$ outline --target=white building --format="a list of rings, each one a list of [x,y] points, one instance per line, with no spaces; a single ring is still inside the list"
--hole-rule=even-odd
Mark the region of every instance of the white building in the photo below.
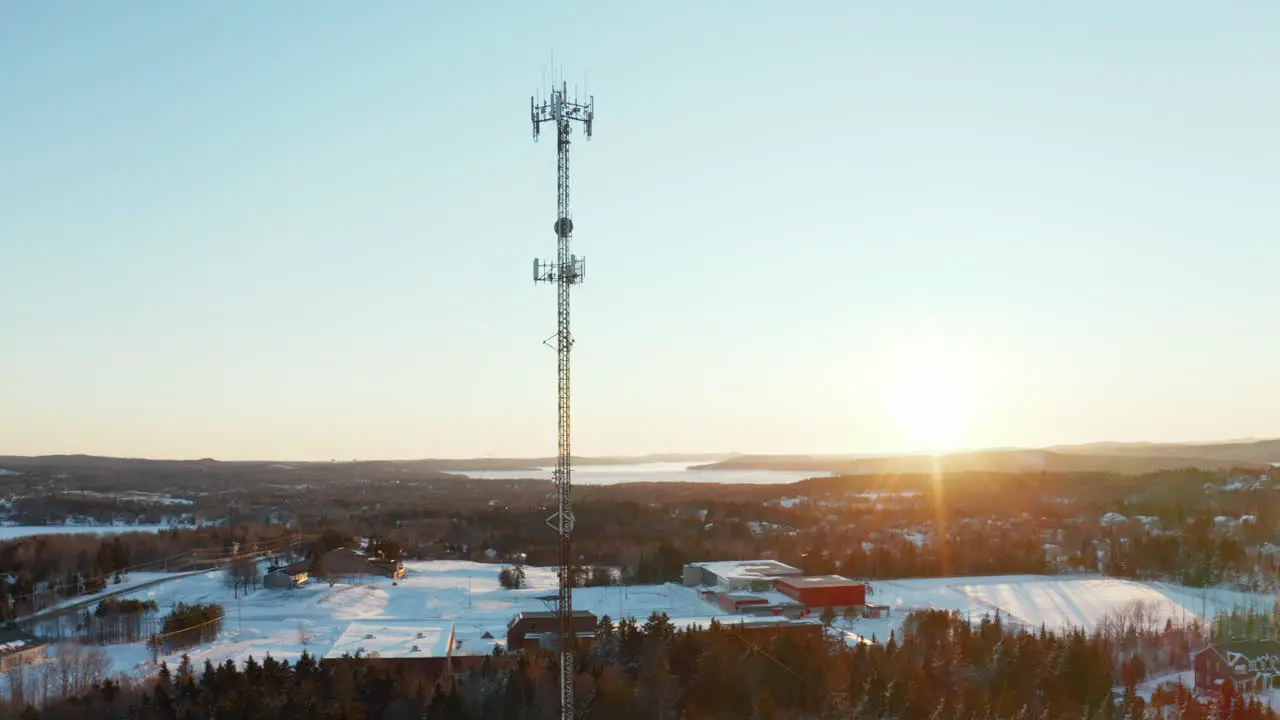
[[[748,561],[726,561],[691,563],[686,565],[683,572],[683,584],[692,587],[698,586],[715,587],[725,590],[746,590],[754,592],[765,592],[772,589],[776,579],[782,577],[791,577],[804,575],[801,570],[774,560],[752,560]]]
[[[375,623],[352,622],[323,658],[327,660],[338,659],[344,656],[391,659],[420,658],[449,658],[454,644],[454,627],[453,623],[427,624],[419,621]]]

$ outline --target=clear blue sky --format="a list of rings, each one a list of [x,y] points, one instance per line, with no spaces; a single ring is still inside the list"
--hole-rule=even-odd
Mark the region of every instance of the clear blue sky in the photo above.
[[[572,86],[584,76],[599,108],[596,138],[573,146],[575,250],[588,258],[588,280],[575,295],[575,449],[585,455],[681,451],[850,452],[1112,440],[1178,440],[1280,435],[1280,244],[1280,42],[1280,2],[649,2],[645,3],[121,2],[28,1],[0,3],[0,453],[82,452],[136,456],[303,459],[553,454],[555,354],[539,343],[554,331],[554,291],[530,283],[530,259],[554,252],[555,144],[531,141],[527,105],[554,57]]]

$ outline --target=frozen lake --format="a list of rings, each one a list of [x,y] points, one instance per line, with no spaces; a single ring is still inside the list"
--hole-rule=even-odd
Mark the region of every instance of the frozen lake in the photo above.
[[[573,469],[573,483],[579,485],[607,485],[638,482],[673,482],[739,484],[786,484],[814,477],[824,477],[830,474],[796,471],[750,470],[693,470],[690,463],[646,463],[630,465],[575,465]],[[512,470],[476,471],[449,471],[455,474],[475,479],[551,479],[553,468],[545,467],[527,471]]]
[[[168,525],[104,525],[100,526],[78,525],[46,525],[42,526],[0,525],[0,541],[39,535],[62,534],[97,534],[101,535],[131,532],[147,532],[152,533],[168,529]]]

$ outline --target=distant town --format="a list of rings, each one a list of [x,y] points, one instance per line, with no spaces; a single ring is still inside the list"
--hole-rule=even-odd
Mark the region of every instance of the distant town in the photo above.
[[[981,655],[1007,638],[1028,655],[1078,653],[1085,680],[1041,701],[1043,711],[1164,709],[1217,703],[1228,691],[1241,708],[1268,708],[1280,665],[1280,631],[1274,598],[1280,589],[1280,538],[1275,535],[1280,472],[1256,460],[1210,467],[1202,460],[1146,473],[1011,471],[1001,469],[927,473],[810,473],[792,467],[701,469],[706,459],[610,462],[611,480],[579,487],[572,602],[581,679],[596,710],[666,707],[690,714],[702,702],[690,683],[730,682],[725,670],[677,668],[682,652],[746,654],[745,702],[773,704],[786,716],[848,711],[872,702],[903,716],[943,704],[980,711],[1007,701],[995,689],[1021,671],[1025,682],[1061,682],[1049,665],[1011,666]],[[415,707],[448,718],[445,708],[471,704],[503,712],[554,700],[554,684],[542,672],[555,664],[556,536],[546,525],[549,483],[539,464],[449,468],[447,461],[322,463],[123,460],[74,456],[0,459],[0,622],[0,668],[8,708],[50,707],[108,684],[125,698],[160,677],[169,693],[213,668],[231,667],[230,688],[271,666],[297,683],[301,674],[395,678],[421,689]],[[980,684],[968,670],[905,697],[893,691],[892,671],[904,682],[930,667],[928,648],[942,642],[987,672]],[[498,675],[527,688],[517,700],[483,689]],[[1227,448],[1252,457],[1266,446]],[[349,686],[351,702],[376,702]]]

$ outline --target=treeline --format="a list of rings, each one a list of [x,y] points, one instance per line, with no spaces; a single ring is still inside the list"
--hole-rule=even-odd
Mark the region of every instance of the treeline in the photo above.
[[[0,622],[21,617],[48,607],[61,600],[100,591],[112,584],[121,582],[129,572],[192,569],[203,559],[214,559],[238,549],[242,552],[253,547],[282,547],[293,537],[278,526],[240,525],[232,527],[168,530],[157,532],[122,533],[106,537],[87,534],[37,535],[0,542],[0,615]]]
[[[635,565],[622,576],[625,582],[644,584],[680,581],[685,563],[716,559],[770,556],[797,567],[808,575],[838,574],[861,579],[886,579],[910,577],[1018,574],[1037,574],[1048,572],[1041,541],[1031,536],[1019,538],[999,534],[985,535],[976,533],[922,547],[908,540],[892,538],[865,549],[858,543],[844,555],[839,553],[848,543],[834,543],[815,540],[805,546],[791,539],[778,539],[770,549],[759,548],[754,554],[719,550],[717,543],[692,543],[685,545],[663,542],[640,554]]]
[[[592,567],[574,566],[571,570],[570,579],[571,587],[593,587],[614,585],[616,579],[613,571],[608,568],[597,566]],[[501,587],[508,590],[517,590],[526,587],[526,574],[523,565],[504,566],[498,573],[498,582]]]
[[[830,556],[811,552],[799,562],[808,571],[838,571],[849,577],[862,578],[1020,574],[1040,574],[1048,570],[1041,540],[1037,537],[998,532],[974,532],[937,540],[926,546],[898,538],[879,543],[869,550],[856,546],[836,564]]]
[[[814,497],[836,497],[852,492],[916,492],[926,495],[941,493],[946,499],[946,506],[964,513],[982,512],[994,508],[1028,510],[1040,506],[1046,498],[1066,498],[1100,507],[1115,507],[1126,504],[1151,502],[1155,504],[1178,503],[1191,507],[1206,504],[1205,483],[1221,485],[1230,477],[1237,475],[1257,476],[1259,469],[1245,467],[1213,471],[1191,468],[1161,470],[1143,473],[1081,471],[1077,472],[1016,472],[970,471],[946,472],[941,477],[928,473],[887,473],[817,477],[802,481],[791,486],[796,493]]]
[[[1145,533],[1112,533],[1107,542],[1110,559],[1106,567],[1107,574],[1124,577],[1158,577],[1171,579],[1186,585],[1198,587],[1212,586],[1252,571],[1252,563],[1241,540],[1231,535],[1215,533],[1212,520],[1206,516],[1189,521],[1175,533],[1153,535]],[[1269,536],[1274,527],[1269,525],[1262,529]],[[1256,531],[1257,522],[1249,530]]]
[[[1018,720],[1109,720],[1113,718],[1179,720],[1261,720],[1275,716],[1255,698],[1237,696],[1227,684],[1216,697],[1197,698],[1184,688],[1158,690],[1148,702],[1136,692],[1144,671],[1135,657],[1120,660],[1110,635],[1012,631],[995,618],[972,624],[955,614],[935,611],[909,615],[901,637],[891,636],[883,645],[853,645],[820,633],[781,632],[769,637],[714,623],[706,631],[681,630],[659,613],[644,622],[602,620],[598,643],[578,655],[575,693],[579,718],[621,720],[657,718],[740,719],[842,718],[911,720],[1012,718]],[[558,678],[552,653],[497,654],[459,675],[434,683],[399,666],[359,658],[321,664],[305,653],[295,665],[269,658],[195,669],[185,657],[174,673],[162,666],[158,678],[146,687],[126,688],[106,682],[80,698],[25,711],[28,719],[71,720],[125,717],[141,719],[255,717],[326,719],[535,720],[557,717]]]

